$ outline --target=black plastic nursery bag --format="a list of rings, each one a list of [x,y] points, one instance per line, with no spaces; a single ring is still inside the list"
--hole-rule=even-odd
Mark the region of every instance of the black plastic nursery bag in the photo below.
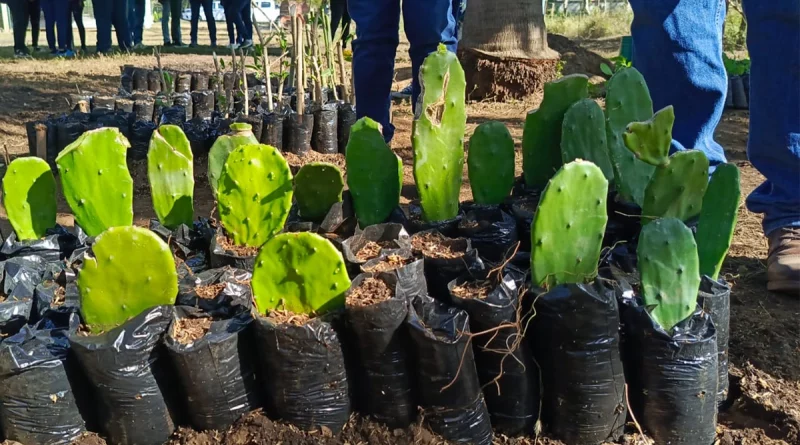
[[[707,276],[703,276],[698,297],[698,304],[710,316],[716,330],[717,336],[718,360],[718,381],[717,402],[721,405],[727,401],[729,387],[728,352],[728,346],[730,334],[730,297],[731,287],[722,279],[715,281]]]
[[[215,101],[214,92],[209,90],[196,90],[191,93],[193,105],[193,117],[206,120],[210,119],[214,110],[214,105]]]
[[[284,129],[284,151],[290,152],[299,156],[305,155],[311,148],[311,140],[314,122],[314,117],[310,114],[299,115],[295,112],[291,112],[284,121],[286,126]]]
[[[80,243],[77,237],[60,225],[56,226],[46,231],[45,237],[38,240],[32,240],[20,241],[14,232],[13,232],[4,240],[0,249],[0,258],[8,258],[18,256],[36,255],[46,261],[57,261],[62,260],[70,256],[75,249],[79,247]]]
[[[458,225],[463,216],[460,212],[455,218],[442,221],[424,221],[422,214],[422,209],[418,202],[411,202],[408,207],[408,217],[405,222],[407,228],[410,234],[414,234],[425,231],[435,230],[448,237],[458,237]]]
[[[284,146],[283,142],[284,136],[284,115],[276,111],[263,114],[263,122],[262,133],[260,141],[263,144],[269,145],[274,147],[280,151],[283,151]]]
[[[498,206],[488,206],[473,204],[463,206],[464,215],[458,225],[458,236],[466,238],[470,240],[473,248],[477,249],[480,257],[494,263],[500,262],[511,255],[518,241],[518,236],[516,220]]]
[[[209,313],[223,309],[232,313],[242,309],[249,310],[252,306],[252,295],[249,284],[252,277],[250,272],[233,268],[227,266],[219,269],[212,269],[193,275],[186,274],[179,282],[179,290],[177,300],[177,304],[184,306],[194,307]]]
[[[351,104],[340,101],[338,104],[338,115],[337,130],[338,148],[339,152],[345,154],[346,152],[346,147],[349,140],[351,129],[357,119],[355,107]]]
[[[227,266],[252,272],[255,264],[256,254],[250,255],[241,255],[235,252],[226,249],[220,244],[219,239],[225,236],[221,228],[214,237],[212,237],[209,250],[209,257],[211,268],[218,268]]]
[[[80,299],[78,289],[76,283],[72,280],[64,285],[54,280],[48,280],[39,284],[35,289],[33,310],[36,320],[49,317],[54,313],[58,313],[67,315],[73,313],[78,313],[80,309]]]
[[[405,248],[410,248],[409,236],[405,229],[401,224],[391,223],[386,223],[369,226],[362,230],[356,228],[355,234],[342,242],[342,249],[345,261],[347,265],[350,276],[356,276],[360,271],[360,267],[368,261],[380,255],[383,250],[387,250]],[[376,252],[372,251],[359,254],[368,243],[373,243],[378,244],[380,250]],[[373,257],[368,257],[373,254],[377,255]]]
[[[312,147],[315,151],[326,154],[338,153],[338,136],[337,131],[338,117],[337,119],[338,111],[336,103],[329,103],[317,108],[314,112],[314,122],[312,138]]]
[[[161,125],[173,125],[182,126],[187,119],[187,111],[185,107],[178,105],[173,105],[162,109],[159,121]]]
[[[428,289],[425,277],[425,259],[415,259],[409,249],[399,249],[397,250],[387,250],[382,252],[380,256],[365,263],[361,266],[361,271],[368,273],[380,273],[393,275],[396,280],[396,295],[403,298],[410,300],[416,297],[428,296]],[[391,260],[400,260],[398,264],[392,265]]]
[[[455,257],[434,257],[414,250],[415,255],[425,257],[425,276],[429,292],[432,297],[448,302],[449,295],[448,284],[455,279],[464,275],[479,276],[483,275],[485,267],[479,256],[479,252],[473,248],[469,239],[463,238],[453,238],[445,240],[454,250],[463,251],[463,255]],[[421,236],[426,233],[437,234],[436,230],[429,230],[424,232],[418,232],[413,236]]]

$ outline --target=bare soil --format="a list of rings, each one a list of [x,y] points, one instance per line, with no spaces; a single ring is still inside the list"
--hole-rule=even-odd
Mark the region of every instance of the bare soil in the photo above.
[[[466,243],[464,239],[454,239],[445,237],[440,234],[432,232],[413,235],[411,239],[412,248],[415,253],[420,253],[426,257],[430,258],[451,259],[463,257],[466,252]]]
[[[217,242],[219,246],[223,248],[227,252],[232,253],[241,257],[246,257],[253,256],[257,255],[259,251],[258,247],[238,245],[234,243],[231,239],[224,235],[221,234],[217,236]]]
[[[297,314],[291,311],[285,310],[274,310],[269,313],[268,318],[271,321],[276,324],[287,324],[295,326],[302,326],[309,322],[314,317],[307,314]]]
[[[347,296],[346,301],[347,306],[354,307],[364,307],[380,303],[392,298],[394,294],[393,290],[381,279],[377,278],[365,278],[357,287],[351,288]]]
[[[454,286],[451,290],[452,294],[463,299],[485,299],[488,295],[492,288],[492,284],[488,281],[483,281],[479,282],[468,282],[461,285]]]
[[[396,247],[395,241],[389,241],[375,242],[371,241],[367,242],[355,255],[357,260],[364,261],[368,261],[378,257],[383,249],[386,248]]]
[[[194,292],[201,298],[206,299],[214,299],[225,289],[226,285],[225,283],[219,283],[203,286],[198,286],[194,288]]]
[[[413,260],[409,258],[404,258],[399,255],[388,255],[385,259],[372,266],[368,268],[364,268],[365,272],[375,273],[386,272],[397,269],[406,265],[412,262]]]
[[[209,331],[214,320],[210,317],[204,317],[200,318],[179,318],[173,325],[171,335],[178,343],[187,345],[199,340]]]

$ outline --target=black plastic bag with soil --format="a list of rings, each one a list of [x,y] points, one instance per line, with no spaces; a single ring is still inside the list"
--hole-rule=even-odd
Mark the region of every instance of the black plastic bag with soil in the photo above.
[[[207,156],[211,147],[211,127],[208,121],[197,117],[183,123],[183,131],[190,143],[191,150],[195,158]]]
[[[517,229],[518,239],[520,243],[519,251],[527,252],[531,252],[531,227],[533,220],[539,201],[539,193],[526,190],[520,194],[514,195],[506,199],[505,207],[507,207],[515,220]],[[519,189],[518,186],[515,190]]]
[[[314,150],[320,153],[327,154],[331,154],[338,153],[338,136],[337,132],[338,114],[337,103],[328,103],[314,109],[314,120],[311,145]]]
[[[134,100],[133,110],[134,118],[139,121],[153,122],[155,101],[151,98],[147,98],[145,99],[138,99]]]
[[[134,101],[124,98],[117,98],[115,102],[115,111],[118,111],[126,113],[133,113],[133,107]]]
[[[188,73],[180,73],[175,76],[175,87],[174,91],[177,93],[187,93],[191,91],[192,78],[192,74]]]
[[[215,98],[215,110],[225,116],[226,116],[232,113],[234,109],[234,96],[232,91],[228,90],[218,90],[214,92]]]
[[[214,106],[214,92],[207,90],[194,90],[191,94],[193,105],[193,117],[205,120],[210,120],[215,107]]]
[[[369,226],[362,230],[356,228],[355,234],[342,242],[342,251],[350,276],[358,275],[361,271],[361,266],[370,260],[379,257],[384,250],[407,249],[411,247],[408,233],[401,224],[391,223],[386,223]]]
[[[432,230],[436,230],[447,237],[458,237],[458,225],[463,217],[463,214],[459,213],[456,217],[449,220],[441,221],[424,221],[422,213],[422,209],[418,201],[412,201],[408,206],[408,215],[405,224],[410,234],[414,234],[420,232]]]
[[[175,428],[172,411],[179,412],[173,403],[177,387],[172,374],[171,364],[164,357],[162,338],[171,321],[172,306],[158,306],[147,310],[115,329],[98,335],[86,335],[82,333],[69,333],[70,345],[89,381],[95,397],[101,430],[111,443],[122,445],[159,444],[167,441]]]
[[[263,121],[261,115],[240,115],[236,117],[235,122],[241,123],[245,123],[251,125],[253,134],[256,139],[260,141],[262,136],[263,130]]]
[[[32,313],[33,299],[33,291],[21,283],[9,293],[4,293],[6,296],[0,296],[0,341],[5,338],[19,332],[28,322]]]
[[[311,142],[314,120],[313,115],[309,114],[300,115],[295,112],[291,112],[284,121],[286,126],[284,129],[284,150],[299,156],[305,155],[311,148]]]
[[[59,152],[75,141],[84,133],[89,129],[87,123],[80,120],[75,120],[70,117],[63,121],[58,122],[56,132],[57,136],[57,147]]]
[[[626,344],[625,365],[631,409],[646,434],[660,444],[689,445],[709,445],[714,443],[716,435],[718,362],[717,333],[710,315],[698,308],[693,315],[678,324],[668,333],[652,319],[646,307],[630,305],[622,311]]]
[[[532,434],[539,416],[540,396],[540,379],[538,367],[528,341],[523,337],[525,326],[524,315],[519,307],[519,287],[512,274],[505,274],[499,284],[493,276],[483,280],[460,278],[449,283],[451,298],[455,305],[468,313],[471,333],[485,333],[473,338],[472,345],[478,376],[494,429],[498,432],[510,436]]]
[[[55,160],[63,147],[59,148],[58,133],[58,124],[62,122],[66,121],[66,116],[49,116],[47,120],[44,123],[47,128],[46,143],[47,162],[53,167],[55,166]]]
[[[614,265],[627,273],[633,273],[637,267],[637,254],[636,247],[638,243],[638,237],[641,230],[641,209],[636,205],[622,201],[616,191],[610,191],[607,202],[608,221],[603,242],[604,247],[610,248],[607,259],[609,263]]]
[[[698,303],[705,313],[709,314],[715,328],[717,336],[718,360],[718,380],[717,403],[724,408],[727,402],[729,389],[728,348],[730,333],[730,297],[731,287],[722,279],[715,281],[707,276],[703,276],[698,297]]]
[[[73,272],[72,277],[72,281],[64,283],[65,279],[61,277],[57,280],[48,280],[41,283],[36,287],[34,294],[34,302],[32,310],[36,320],[66,316],[73,313],[77,314],[80,309],[80,298],[78,289],[74,279],[75,277]]]
[[[211,315],[189,307],[175,306],[173,310],[172,321],[165,340],[167,352],[176,370],[178,382],[187,400],[186,407],[191,426],[198,430],[223,430],[235,422],[243,414],[257,408],[260,404],[254,362],[255,352],[250,350],[252,344],[250,326],[254,318],[246,309],[237,313],[220,310]]]
[[[149,89],[148,75],[148,71],[140,68],[134,68],[132,75],[132,79],[133,89],[136,91],[145,91]]]
[[[499,263],[512,254],[518,242],[518,231],[516,221],[512,216],[504,211],[498,206],[493,206],[465,203],[462,207],[464,215],[458,225],[458,236],[469,239],[473,248],[477,250],[481,258],[493,263]]]
[[[116,112],[110,112],[97,117],[96,121],[99,126],[109,128],[118,128],[122,134],[126,139],[131,137],[130,136],[132,117],[132,113]]]
[[[348,369],[357,384],[352,387],[355,409],[392,428],[405,428],[414,421],[417,404],[413,394],[412,365],[408,356],[410,341],[405,321],[408,313],[408,303],[406,298],[397,295],[395,290],[397,277],[391,274],[361,274],[354,279],[346,298],[346,319]]]
[[[483,396],[470,341],[469,317],[465,311],[448,306],[429,297],[416,297],[409,306],[407,322],[412,342],[415,359],[417,393],[422,411],[421,416],[432,431],[453,442],[487,445],[492,443],[493,435],[489,414]]]
[[[186,119],[186,110],[183,106],[175,105],[174,106],[168,107],[162,109],[161,116],[159,121],[161,125],[176,125],[182,127]]]
[[[116,99],[112,96],[101,96],[95,95],[92,99],[91,107],[93,111],[96,110],[101,110],[114,111],[115,107],[115,103]]]
[[[350,134],[351,129],[357,119],[355,108],[352,104],[341,101],[337,103],[338,107],[337,137],[339,153],[346,154],[346,149]]]
[[[57,225],[47,230],[44,238],[37,240],[30,240],[22,241],[18,240],[16,234],[13,232],[4,240],[0,249],[0,258],[4,259],[11,258],[18,256],[28,256],[32,255],[40,257],[44,260],[49,262],[53,262],[65,259],[72,255],[73,251],[82,245],[77,237],[62,226]]]
[[[158,93],[162,91],[162,87],[161,83],[162,79],[161,73],[157,70],[152,70],[147,73],[147,89],[152,92]]]
[[[209,268],[207,254],[214,231],[207,220],[202,218],[192,224],[191,228],[184,224],[182,224],[174,230],[171,230],[162,225],[157,219],[150,219],[149,229],[160,237],[168,244],[178,265],[184,265],[188,267],[192,273],[199,273]]]
[[[447,238],[435,230],[428,230],[414,234],[411,238],[412,253],[425,259],[425,276],[430,295],[438,300],[450,303],[449,298],[448,284],[455,279],[464,276],[480,277],[485,275],[485,267],[476,249],[472,248],[470,240],[465,238]]]
[[[274,147],[280,151],[283,151],[284,127],[284,116],[277,112],[271,112],[263,114],[262,134],[260,141],[263,144],[269,145]]]
[[[193,107],[193,99],[190,92],[186,92],[182,93],[173,93],[171,97],[173,107],[174,106],[180,106],[184,108],[185,112],[185,120],[190,120],[194,116]]]
[[[121,72],[120,81],[120,88],[122,92],[127,93],[131,93],[134,89],[134,81],[133,77],[135,69],[133,65],[125,65],[120,68]]]
[[[195,72],[191,74],[191,91],[208,90],[209,88],[209,74],[202,72]]]
[[[156,124],[150,121],[138,120],[131,127],[131,134],[129,139],[131,147],[128,151],[127,159],[131,160],[146,160],[149,149],[150,140],[157,126]]]
[[[368,261],[361,266],[361,271],[365,273],[378,274],[390,274],[396,277],[396,281],[395,294],[399,297],[405,298],[409,301],[415,297],[419,297],[428,296],[428,289],[425,277],[425,260],[415,258],[409,249],[399,249],[395,250],[384,250],[379,257],[373,259]]]
[[[210,268],[218,268],[228,266],[250,272],[253,272],[256,257],[260,249],[252,247],[235,245],[231,239],[227,237],[223,230],[219,229],[211,240],[209,251]]]
[[[608,441],[615,441],[622,436],[626,419],[625,378],[621,356],[619,329],[620,321],[616,292],[598,279],[594,283],[558,285],[549,291],[534,291],[536,312],[530,324],[536,360],[541,370],[543,395],[542,420],[551,434],[567,443],[579,445],[599,444]]]
[[[23,443],[44,444],[68,444],[87,430],[71,386],[66,363],[70,345],[63,329],[40,329],[47,326],[46,322],[43,326],[26,326],[17,334],[0,342],[0,423],[6,439]]]
[[[229,267],[225,267],[217,269],[212,269],[193,275],[186,275],[179,280],[179,290],[176,304],[189,307],[197,308],[205,312],[212,313],[224,309],[230,312],[235,312],[242,308],[249,310],[252,306],[252,295],[249,284],[252,277],[250,272]]]
[[[258,316],[254,322],[261,375],[266,395],[266,410],[272,417],[280,419],[306,431],[324,426],[338,433],[349,420],[350,406],[344,356],[339,337],[330,322],[317,317],[308,321],[280,322],[275,319]]]

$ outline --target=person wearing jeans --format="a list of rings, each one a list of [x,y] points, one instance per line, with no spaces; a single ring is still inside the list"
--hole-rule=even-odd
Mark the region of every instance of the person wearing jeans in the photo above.
[[[27,28],[30,17],[29,0],[0,0],[0,4],[4,3],[8,5],[12,19],[13,25],[14,57],[21,58],[30,57],[29,51],[26,45],[26,38]]]
[[[348,0],[348,12],[356,25],[356,38],[353,42],[353,70],[356,100],[357,118],[368,116],[382,125],[384,138],[388,141],[393,137],[394,128],[390,121],[390,96],[394,74],[394,62],[399,39],[399,25],[401,10],[401,0]],[[437,49],[439,42],[444,43],[450,51],[456,52],[457,40],[457,23],[453,8],[453,0],[404,0],[402,4],[405,32],[410,44],[409,54],[412,62],[412,104],[416,103],[420,90],[418,79],[419,70],[426,56]]]
[[[128,5],[127,16],[129,29],[131,33],[131,39],[135,49],[142,49],[144,46],[142,42],[143,38],[143,31],[145,12],[145,0],[127,0]]]
[[[164,42],[164,46],[182,46],[180,22],[181,18],[181,0],[161,0],[162,6],[162,31]],[[171,34],[170,31],[170,22],[171,24]]]
[[[747,197],[746,204],[750,211],[764,214],[763,229],[770,242],[767,273],[768,289],[800,295],[800,0],[742,0],[748,27],[747,43],[751,60],[750,87],[750,124],[747,154],[751,163],[766,179]],[[673,131],[673,150],[700,149],[707,155],[712,167],[726,161],[723,149],[714,139],[714,131],[723,112],[728,82],[722,58],[722,28],[726,15],[725,0],[629,0],[635,15],[631,29],[634,49],[634,65],[642,72],[650,89],[655,110],[673,104],[676,118]]]
[[[190,0],[191,14],[191,34],[190,32],[191,41],[190,46],[195,47],[198,45],[198,29],[200,13],[200,8],[202,7],[205,15],[212,47],[216,46],[216,22],[213,15],[212,0]]]
[[[40,28],[41,10],[41,5],[40,0],[27,0],[28,14],[30,21],[32,44],[32,48],[34,52],[38,52],[40,50],[38,45]]]
[[[68,0],[42,0],[41,5],[44,13],[46,29],[46,36],[51,55],[74,55],[69,47],[70,19],[70,8]]]
[[[128,27],[127,12],[127,3],[117,0],[92,0],[93,7],[97,30],[97,53],[102,54],[108,54],[111,50],[111,31],[113,25],[117,39],[120,50],[125,51],[132,49],[131,34]]]
[[[83,21],[84,0],[69,0],[70,6],[70,12],[78,30],[79,36],[81,43],[81,52],[87,53],[86,42],[86,36],[85,27]],[[72,27],[70,24],[69,29],[69,33],[70,47],[74,50],[76,47]]]
[[[250,0],[227,0],[222,2],[225,12],[230,44],[228,47],[234,49],[252,47],[252,21],[250,5]]]

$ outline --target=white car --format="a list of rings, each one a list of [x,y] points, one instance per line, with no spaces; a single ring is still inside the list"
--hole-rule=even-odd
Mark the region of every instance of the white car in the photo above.
[[[275,22],[278,18],[280,14],[280,0],[254,0],[253,4],[259,7],[252,6],[253,21],[259,23],[264,23]],[[224,9],[219,1],[213,1],[212,6],[213,15],[215,21],[226,21]],[[191,21],[191,8],[187,8],[182,11],[181,17],[183,21]],[[206,22],[205,11],[200,7],[199,19]]]

